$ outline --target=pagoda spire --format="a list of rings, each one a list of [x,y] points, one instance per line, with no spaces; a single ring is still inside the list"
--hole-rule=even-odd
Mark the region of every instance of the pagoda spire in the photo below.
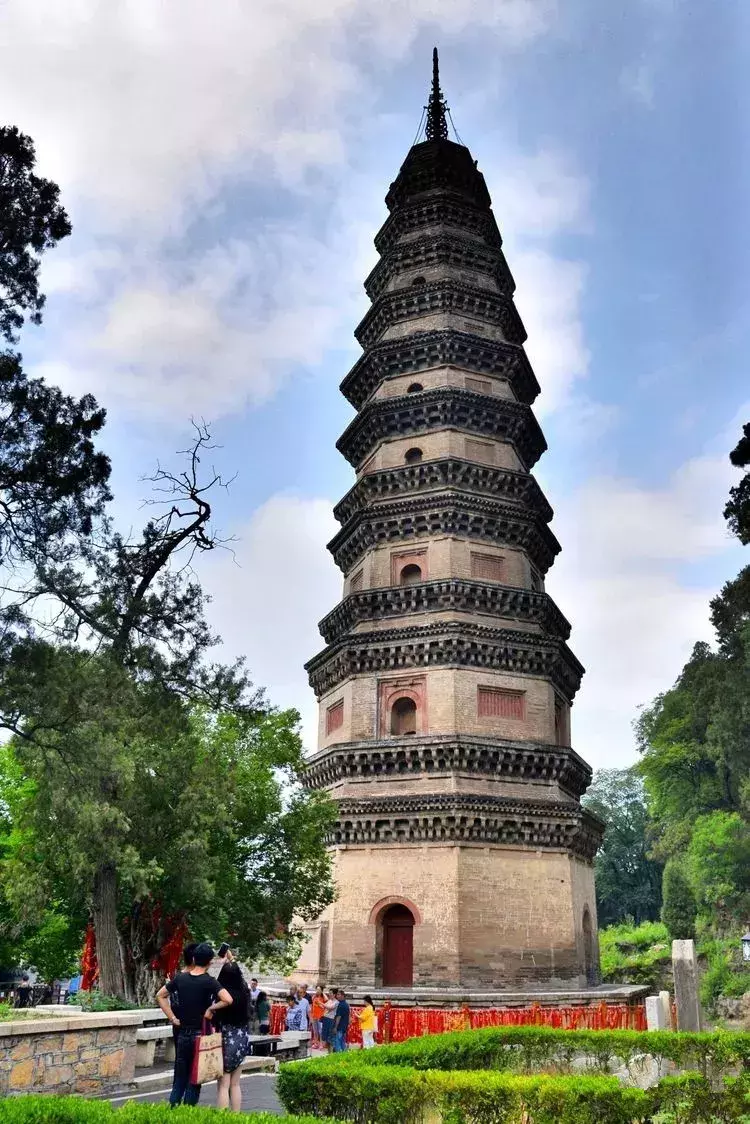
[[[439,84],[439,68],[438,51],[436,46],[433,50],[433,73],[431,91],[427,108],[426,137],[428,141],[448,139],[447,113],[448,109]]]

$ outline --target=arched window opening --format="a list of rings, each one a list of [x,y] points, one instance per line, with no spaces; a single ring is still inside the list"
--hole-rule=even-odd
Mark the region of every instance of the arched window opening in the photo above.
[[[422,581],[422,571],[419,565],[413,563],[404,566],[400,573],[399,584],[403,586],[416,584]]]
[[[399,987],[410,988],[413,984],[413,938],[415,919],[410,910],[405,905],[393,904],[385,910],[380,920],[382,947],[381,974],[383,987]]]
[[[419,392],[424,389],[423,385],[417,382],[410,384],[407,391],[408,394]]]
[[[417,707],[413,699],[406,697],[400,697],[394,703],[391,710],[391,734],[399,736],[416,734],[417,722]]]
[[[421,287],[426,285],[426,278],[422,275],[418,275],[413,278],[411,282],[412,286]]]
[[[405,463],[410,464],[418,463],[422,461],[423,456],[422,449],[415,447],[408,449],[404,457]]]

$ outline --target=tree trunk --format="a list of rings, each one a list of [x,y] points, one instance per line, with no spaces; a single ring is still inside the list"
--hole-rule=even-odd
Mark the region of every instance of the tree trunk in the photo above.
[[[102,864],[97,871],[94,884],[93,907],[93,917],[99,973],[99,987],[103,994],[125,998],[125,984],[120,945],[117,921],[117,877],[115,867],[110,864]]]

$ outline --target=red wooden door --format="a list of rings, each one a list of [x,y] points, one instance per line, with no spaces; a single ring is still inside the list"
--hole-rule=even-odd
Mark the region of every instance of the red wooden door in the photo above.
[[[414,918],[406,907],[397,905],[391,907],[386,913],[383,919],[383,985],[395,987],[411,987],[413,982],[413,936]]]

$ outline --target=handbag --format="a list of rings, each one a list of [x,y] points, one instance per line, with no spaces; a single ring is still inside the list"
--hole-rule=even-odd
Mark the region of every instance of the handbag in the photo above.
[[[196,1038],[194,1055],[191,1070],[190,1083],[194,1085],[200,1085],[208,1081],[217,1079],[223,1075],[224,1069],[223,1059],[222,1036],[221,1032],[213,1032],[208,1021],[204,1019],[201,1035]]]

